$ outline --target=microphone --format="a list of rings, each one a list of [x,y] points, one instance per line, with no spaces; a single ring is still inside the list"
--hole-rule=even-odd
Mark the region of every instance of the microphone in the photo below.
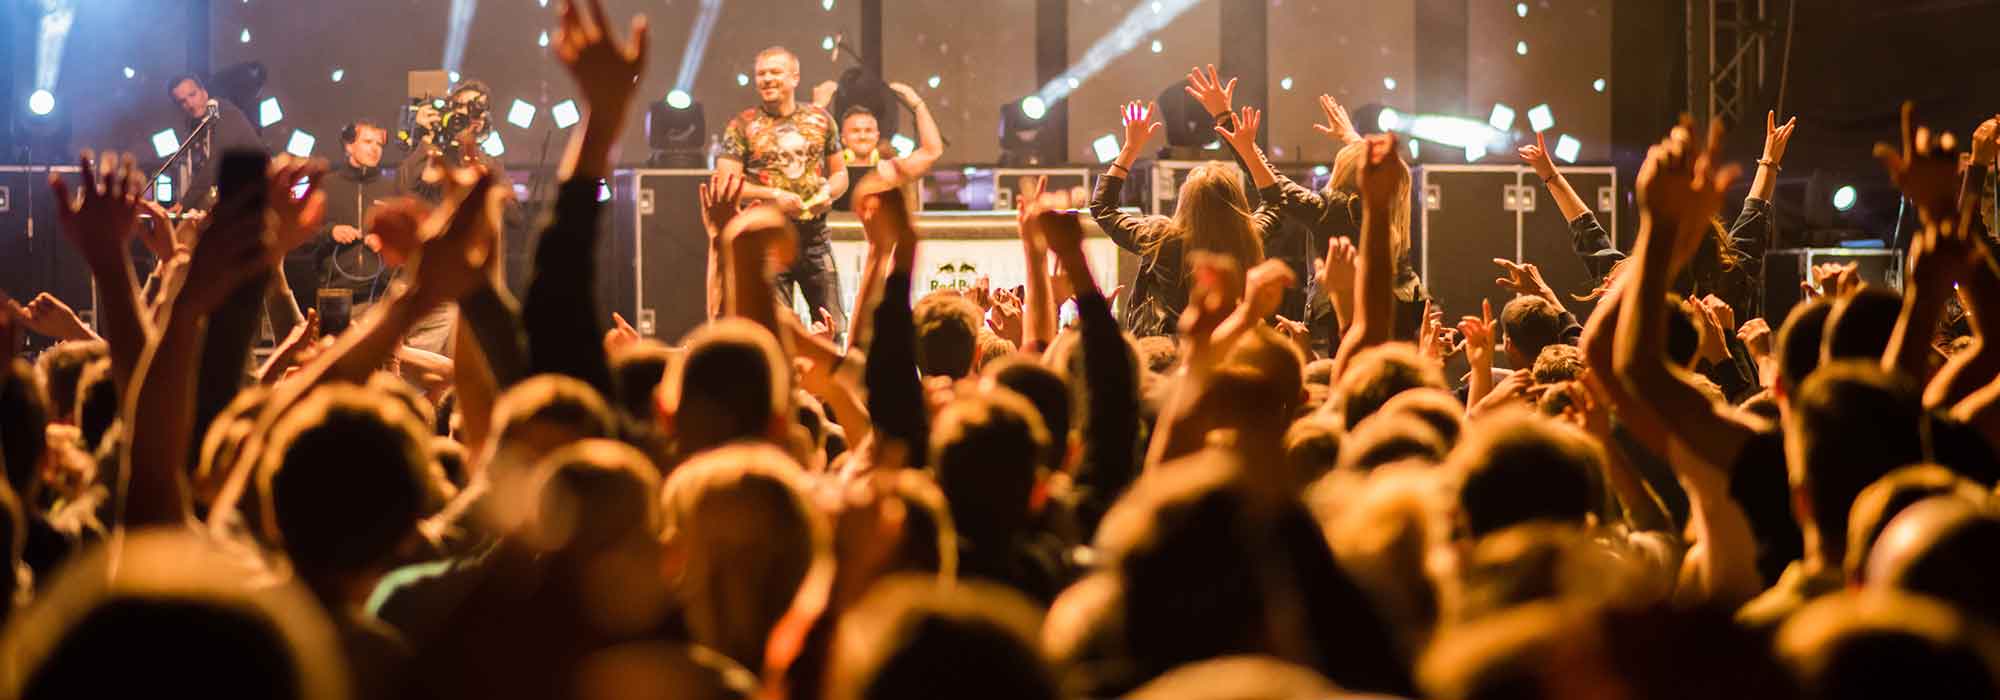
[[[219,104],[218,100],[212,98],[206,101],[206,108],[204,116],[205,119],[211,119],[217,116],[219,112]]]
[[[838,63],[841,50],[843,46],[844,31],[835,35],[831,52],[830,61],[834,63]]]

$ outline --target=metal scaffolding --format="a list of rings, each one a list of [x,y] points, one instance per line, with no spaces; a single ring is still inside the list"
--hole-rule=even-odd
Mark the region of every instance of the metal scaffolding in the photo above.
[[[1773,71],[1770,59],[1783,30],[1782,17],[1773,11],[1772,5],[1781,0],[1687,0],[1688,80],[1688,104],[1698,120],[1704,122],[1719,118],[1730,124],[1741,124],[1752,103],[1780,89],[1782,71]]]

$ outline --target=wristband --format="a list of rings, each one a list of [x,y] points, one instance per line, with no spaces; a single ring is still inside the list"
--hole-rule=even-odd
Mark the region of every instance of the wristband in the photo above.
[[[1129,175],[1131,171],[1127,167],[1114,162],[1109,165],[1110,168],[1114,168],[1123,171]]]
[[[1757,162],[1760,166],[1769,167],[1775,172],[1782,173],[1782,168],[1778,162],[1767,158],[1760,158]]]

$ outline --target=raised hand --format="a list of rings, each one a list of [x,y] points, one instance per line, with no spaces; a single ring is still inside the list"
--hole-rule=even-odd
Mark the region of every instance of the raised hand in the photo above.
[[[561,0],[555,53],[577,83],[588,107],[593,110],[613,109],[621,113],[630,102],[645,64],[648,45],[648,20],[643,14],[631,19],[629,39],[622,44],[609,35],[609,26],[602,0]]]
[[[1343,145],[1361,140],[1361,136],[1355,127],[1346,109],[1330,96],[1323,94],[1318,99],[1319,105],[1328,123],[1324,125],[1315,124],[1314,128],[1321,133],[1335,140],[1337,144]]]
[[[52,172],[48,181],[58,203],[58,213],[64,235],[93,267],[124,263],[125,245],[135,229],[140,211],[145,177],[132,155],[107,152],[101,162],[87,149],[79,157],[81,196],[72,196],[68,185]]]
[[[308,358],[304,357],[305,351],[318,343],[320,336],[320,318],[316,308],[309,308],[305,311],[304,322],[296,325],[288,336],[280,342],[257,375],[260,383],[269,384],[279,380],[289,368],[305,362]]]
[[[1771,331],[1767,321],[1763,318],[1759,317],[1746,321],[1736,332],[1736,336],[1751,354],[1753,358],[1760,360],[1769,356],[1771,349],[1770,345]]]
[[[440,228],[441,232],[425,240],[414,262],[415,274],[411,289],[421,303],[432,304],[459,299],[489,281],[489,262],[496,253],[502,204],[511,193],[495,186],[495,176],[489,172],[458,171],[451,175],[464,190],[461,196],[447,199],[452,205],[435,213],[427,226]]]
[[[46,292],[41,292],[25,306],[19,307],[19,318],[25,326],[39,334],[60,340],[87,339],[97,337],[83,322],[72,309],[58,298]]]
[[[1397,136],[1391,133],[1366,137],[1367,145],[1366,158],[1361,172],[1360,184],[1364,203],[1375,208],[1387,208],[1400,203],[1395,201],[1406,188],[1410,178],[1409,166],[1402,159]]]
[[[1540,296],[1559,303],[1559,299],[1543,278],[1537,266],[1532,263],[1518,263],[1502,258],[1494,258],[1493,262],[1501,267],[1505,273],[1505,277],[1496,278],[1495,283],[1500,287],[1519,295]]]
[[[1199,66],[1192,69],[1187,76],[1188,85],[1184,89],[1202,105],[1210,115],[1220,117],[1232,111],[1233,92],[1237,82],[1234,77],[1225,84],[1220,81],[1215,66],[1211,64],[1206,67],[1206,72]]]
[[[1490,300],[1482,300],[1481,316],[1463,316],[1457,327],[1458,332],[1464,339],[1468,360],[1476,362],[1483,361],[1489,368],[1494,348],[1494,325]]]
[[[817,310],[817,319],[812,322],[809,330],[809,334],[830,343],[834,342],[834,332],[835,324],[831,314],[826,308],[820,306]]]
[[[1035,229],[1046,243],[1048,250],[1056,255],[1058,260],[1069,260],[1082,254],[1082,241],[1084,234],[1079,216],[1073,211],[1044,207],[1037,213]]]
[[[1126,153],[1137,154],[1146,142],[1162,129],[1163,125],[1156,120],[1158,111],[1155,103],[1148,103],[1143,106],[1137,101],[1130,101],[1123,107],[1121,120],[1125,137],[1123,148]]]
[[[1245,106],[1241,111],[1239,118],[1235,120],[1235,130],[1228,129],[1221,125],[1213,127],[1215,132],[1234,147],[1239,154],[1256,154],[1256,141],[1261,114],[1255,107]]]
[[[1730,356],[1724,335],[1731,326],[1727,325],[1718,316],[1714,308],[1709,305],[1705,300],[1695,299],[1691,301],[1698,311],[1695,315],[1700,325],[1700,342],[1697,355],[1700,359],[1713,363],[1727,360]]]
[[[1995,162],[1996,153],[2000,153],[2000,114],[1983,122],[1974,130],[1970,152],[1971,161],[1975,165],[1990,166]]]
[[[1774,163],[1781,163],[1783,159],[1789,140],[1796,125],[1797,117],[1793,117],[1781,125],[1777,123],[1775,111],[1767,111],[1767,126],[1762,159]]]
[[[1893,181],[1917,208],[1920,219],[1927,225],[1952,219],[1957,215],[1957,200],[1960,181],[1956,160],[1949,154],[1952,138],[1948,133],[1934,137],[1932,130],[1916,123],[1913,103],[1905,102],[1901,109],[1901,149],[1886,143],[1876,143],[1873,154],[1889,173]]]
[[[1643,217],[1674,224],[1653,229],[1654,235],[1668,236],[1672,243],[1671,270],[1678,270],[1693,256],[1711,220],[1721,208],[1724,194],[1741,174],[1741,168],[1733,164],[1723,164],[1721,154],[1723,130],[1720,124],[1711,124],[1705,144],[1699,147],[1693,144],[1693,120],[1685,115],[1666,139],[1650,148],[1635,185]]]
[[[699,185],[699,194],[703,224],[711,240],[718,240],[723,231],[739,211],[744,181],[742,173],[718,171],[711,176],[710,182]]]
[[[1710,294],[1701,298],[1699,302],[1706,311],[1714,316],[1720,331],[1726,333],[1737,327],[1735,321],[1735,311],[1727,302],[1716,295]]]
[[[1022,315],[1021,301],[1018,295],[1011,290],[1003,289],[996,291],[993,296],[993,304],[986,316],[986,325],[995,334],[1014,343],[1018,346],[1021,342],[1024,329]]]
[[[992,307],[992,293],[990,276],[983,274],[978,276],[972,286],[965,291],[966,298],[974,303],[983,313]]]
[[[413,197],[400,197],[378,203],[369,210],[366,226],[369,232],[362,238],[370,249],[382,256],[384,263],[390,266],[401,266],[415,254],[422,242],[421,231],[425,222],[431,218],[433,208],[428,203]]]
[[[839,89],[839,84],[831,79],[817,84],[812,90],[812,103],[824,109],[829,108],[836,96]]]
[[[617,312],[612,313],[613,326],[606,331],[602,342],[605,352],[609,355],[635,344],[641,339],[640,334]]]
[[[1544,132],[1536,132],[1536,143],[1520,147],[1517,152],[1520,159],[1530,165],[1541,179],[1547,181],[1558,174],[1547,147]]]
[[[1038,176],[1030,179],[1023,179],[1016,202],[1017,230],[1026,249],[1032,255],[1046,252],[1047,245],[1039,229],[1040,223],[1038,218],[1045,205],[1042,194],[1047,190],[1047,176]]]
[[[272,162],[266,185],[269,210],[276,216],[276,227],[274,231],[274,252],[279,255],[287,253],[311,239],[317,232],[325,214],[326,196],[320,188],[320,182],[327,169],[325,161],[318,159],[311,160],[282,158]],[[293,197],[293,189],[300,180],[306,180],[306,188],[301,197]]]
[[[1445,358],[1454,352],[1455,331],[1445,326],[1443,318],[1445,312],[1440,308],[1436,308],[1431,300],[1426,299],[1424,312],[1417,339],[1419,354],[1441,365]]]
[[[149,251],[162,260],[172,258],[183,246],[180,235],[182,225],[174,220],[172,215],[156,201],[141,197],[138,204],[150,219],[146,225],[139,227],[141,241]]]
[[[725,244],[734,256],[760,256],[765,262],[765,273],[789,267],[797,256],[797,234],[786,216],[772,207],[758,207],[746,211],[736,217],[725,231]]]
[[[1282,301],[1285,290],[1295,284],[1296,278],[1292,270],[1281,260],[1274,258],[1264,261],[1250,270],[1246,278],[1243,304],[1247,307],[1251,319],[1265,319],[1275,314]]]
[[[914,109],[924,101],[912,86],[899,82],[891,82],[887,85],[891,91],[898,96],[904,105]]]
[[[1350,292],[1355,281],[1357,251],[1351,239],[1344,237],[1331,237],[1329,241],[1327,253],[1318,274],[1317,287],[1322,290]]]

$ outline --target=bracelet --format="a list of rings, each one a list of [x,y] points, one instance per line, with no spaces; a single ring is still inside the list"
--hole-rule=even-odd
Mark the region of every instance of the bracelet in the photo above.
[[[1761,158],[1756,162],[1761,166],[1770,167],[1775,172],[1782,173],[1782,168],[1778,162],[1765,158]]]
[[[1109,167],[1124,171],[1125,173],[1129,175],[1131,171],[1127,167],[1114,162],[1109,165]]]

